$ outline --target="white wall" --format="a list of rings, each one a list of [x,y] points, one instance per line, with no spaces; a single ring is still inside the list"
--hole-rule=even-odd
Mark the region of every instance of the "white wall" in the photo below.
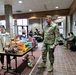
[[[41,20],[39,19],[30,19],[29,21],[29,25],[28,29],[30,32],[31,28],[34,33],[36,28],[41,32],[42,31],[42,27]]]

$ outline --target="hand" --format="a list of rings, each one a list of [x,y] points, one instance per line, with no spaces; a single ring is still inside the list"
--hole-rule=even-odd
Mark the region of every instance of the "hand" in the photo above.
[[[56,45],[53,45],[53,48],[56,48]]]

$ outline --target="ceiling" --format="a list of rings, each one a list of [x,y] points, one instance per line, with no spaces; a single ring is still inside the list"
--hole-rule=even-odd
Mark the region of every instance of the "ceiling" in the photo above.
[[[70,7],[74,0],[21,0],[22,2],[22,4],[18,3],[19,0],[0,0],[0,15],[4,15],[5,14],[4,9],[5,11],[4,6],[5,4],[9,4],[13,6],[12,7],[13,14],[17,14],[24,13],[33,12],[46,11],[53,10],[66,9]],[[57,6],[60,7],[56,9],[55,7]],[[21,12],[15,12],[17,11],[23,11]],[[33,11],[28,11],[31,9]],[[7,11],[8,11],[8,10],[7,9]]]

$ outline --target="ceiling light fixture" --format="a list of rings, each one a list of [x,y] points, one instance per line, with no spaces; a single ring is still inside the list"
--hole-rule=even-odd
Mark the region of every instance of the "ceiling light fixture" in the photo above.
[[[60,7],[57,6],[54,8],[58,9]]]
[[[22,1],[20,1],[22,0],[18,1],[18,3],[22,3]]]
[[[38,17],[34,16],[32,16],[28,19],[36,19]]]

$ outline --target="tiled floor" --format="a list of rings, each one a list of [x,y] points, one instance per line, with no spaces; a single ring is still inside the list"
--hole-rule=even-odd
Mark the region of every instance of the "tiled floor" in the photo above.
[[[37,67],[40,62],[41,62],[41,57],[37,64],[35,68],[34,66],[34,71],[33,69],[32,74],[29,75],[76,75],[76,52],[73,52],[67,49],[62,46],[57,46],[57,48],[56,48],[54,53],[55,57],[54,67],[52,68],[54,68],[53,72],[49,73],[48,72],[46,67],[46,69],[38,69]],[[47,62],[47,68],[49,66],[49,59]]]

